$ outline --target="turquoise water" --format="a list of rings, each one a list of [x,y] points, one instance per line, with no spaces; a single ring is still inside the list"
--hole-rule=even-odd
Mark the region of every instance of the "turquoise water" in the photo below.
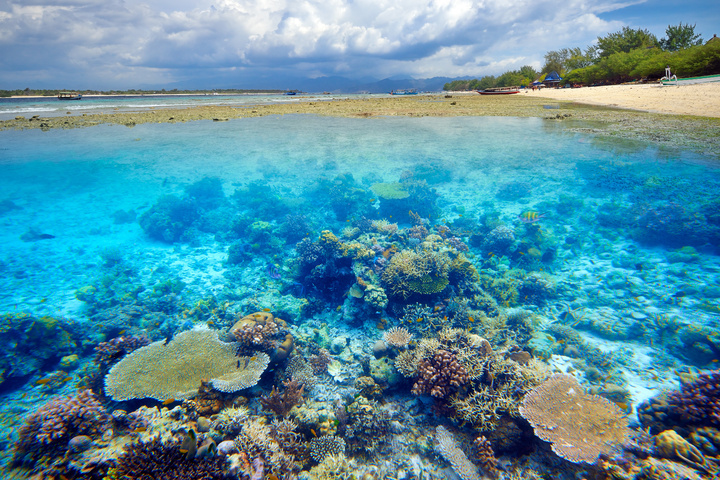
[[[56,396],[74,394],[78,386],[91,387],[108,412],[161,404],[153,399],[118,403],[103,395],[102,380],[110,366],[93,361],[96,346],[124,335],[169,343],[175,334],[199,326],[226,331],[239,317],[266,309],[287,322],[298,358],[326,357],[331,368],[315,372],[314,386],[305,389],[305,413],[290,413],[303,443],[327,433],[341,438],[357,472],[404,478],[445,478],[449,468],[431,448],[436,426],[443,425],[467,441],[483,432],[508,470],[499,475],[521,474],[528,458],[535,472],[572,476],[579,466],[567,460],[559,469],[554,453],[540,445],[530,452],[502,441],[510,423],[532,443],[532,430],[517,412],[517,403],[551,371],[572,373],[586,389],[617,403],[634,427],[639,428],[638,406],[661,392],[679,388],[678,375],[715,370],[720,344],[720,250],[720,176],[715,159],[629,140],[608,140],[577,132],[584,124],[509,118],[342,119],[300,115],[167,125],[109,126],[70,130],[0,132],[0,273],[0,310],[5,344],[0,387],[5,461],[8,468],[25,419]],[[374,346],[392,327],[404,327],[414,338],[407,351],[420,352],[422,339],[449,337],[443,326],[488,339],[495,353],[485,368],[490,372],[518,350],[530,353],[538,381],[514,385],[514,407],[497,407],[494,421],[462,417],[457,404],[490,384],[480,375],[471,377],[438,397],[416,386],[420,373],[403,376],[393,369],[403,350],[389,345],[375,353]],[[26,447],[24,470],[79,472],[89,459],[65,454],[66,443]],[[273,414],[258,401],[275,387],[282,389],[288,359],[275,359],[257,387],[222,397],[228,405],[240,395],[248,399],[250,422]],[[74,426],[58,442],[68,442],[73,429],[95,440],[90,452],[105,451],[93,474],[107,473],[111,437]],[[114,419],[112,434],[127,443],[160,430],[153,419],[142,431]],[[177,428],[198,428],[186,404],[174,418]],[[291,479],[293,468],[281,469],[255,449],[248,457],[263,457],[267,471]],[[242,347],[243,354],[275,351],[271,341]],[[307,478],[315,462],[299,455],[296,467]],[[370,421],[357,412],[366,396],[376,414]],[[443,348],[462,358],[462,342],[442,340]],[[382,393],[358,386],[359,377],[372,378]],[[400,251],[417,263],[402,271]],[[471,462],[481,457],[464,446]],[[217,441],[234,437],[215,431]],[[307,411],[324,412],[313,421]],[[339,418],[338,405],[351,419]],[[362,448],[373,437],[372,451]]]

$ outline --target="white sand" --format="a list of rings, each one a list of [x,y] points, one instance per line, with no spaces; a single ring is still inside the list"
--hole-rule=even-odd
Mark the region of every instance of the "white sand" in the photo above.
[[[679,86],[663,86],[656,84],[619,85],[596,87],[588,87],[568,89],[543,89],[535,92],[529,91],[526,95],[573,101],[580,103],[633,109],[645,111],[685,115],[693,115],[720,118],[720,82],[713,83]]]

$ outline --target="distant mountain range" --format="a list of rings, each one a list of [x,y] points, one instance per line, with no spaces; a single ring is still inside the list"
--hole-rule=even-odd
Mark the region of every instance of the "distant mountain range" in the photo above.
[[[444,84],[457,79],[446,77],[438,77],[423,79],[415,79],[408,77],[392,77],[377,81],[369,80],[354,80],[338,76],[322,77],[312,79],[293,79],[291,88],[310,93],[320,92],[343,93],[387,93],[392,90],[413,88],[419,91],[442,91]]]

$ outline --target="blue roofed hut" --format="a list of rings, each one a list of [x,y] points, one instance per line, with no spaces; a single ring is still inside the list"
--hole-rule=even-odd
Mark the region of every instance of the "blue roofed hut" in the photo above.
[[[551,87],[558,87],[562,79],[556,71],[551,71],[553,72],[548,73],[543,80],[543,82],[546,86]]]

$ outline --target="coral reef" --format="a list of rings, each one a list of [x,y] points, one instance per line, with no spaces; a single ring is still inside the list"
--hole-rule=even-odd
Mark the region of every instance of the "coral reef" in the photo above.
[[[237,477],[230,474],[226,460],[221,457],[205,457],[197,458],[193,456],[189,459],[187,454],[181,450],[180,441],[164,442],[158,437],[146,442],[142,441],[126,445],[123,454],[118,458],[116,471],[119,478],[124,478],[130,480],[143,480],[147,479],[162,480],[229,480]]]
[[[179,333],[169,343],[158,341],[134,351],[110,369],[105,379],[105,393],[117,401],[141,398],[153,398],[160,400],[190,398],[197,394],[201,379],[209,379],[214,387],[220,391],[229,392],[237,391],[255,385],[269,363],[269,357],[262,352],[252,357],[236,357],[237,347],[230,343],[221,342],[216,331],[204,329],[197,329]]]
[[[398,348],[403,349],[407,348],[413,336],[405,327],[395,327],[383,333],[383,339],[386,344]]]
[[[573,463],[594,463],[601,454],[610,452],[613,447],[623,445],[628,439],[631,432],[621,410],[613,403],[601,397],[586,394],[574,377],[562,374],[556,374],[534,389],[525,397],[519,410],[521,415],[534,427],[535,434],[542,439],[551,443],[553,451],[561,457]]]
[[[691,430],[695,427],[706,426],[720,428],[720,371],[716,371],[700,374],[696,379],[682,385],[681,389],[662,394],[642,403],[638,408],[638,416],[644,427],[649,428],[654,433],[669,429],[677,429],[681,432]]]
[[[418,378],[412,389],[412,393],[417,395],[422,394],[429,394],[434,397],[445,398],[455,389],[466,383],[468,380],[467,370],[459,363],[455,355],[445,350],[437,350],[432,358],[420,361],[417,367]]]
[[[269,395],[261,397],[260,402],[265,410],[273,412],[276,416],[285,417],[291,409],[296,405],[302,404],[304,400],[303,395],[305,386],[300,384],[297,379],[292,379],[283,382],[284,389],[281,395],[274,386]]]
[[[269,353],[272,363],[278,363],[286,359],[294,347],[294,339],[287,329],[287,322],[279,318],[274,317],[270,312],[262,311],[247,315],[239,319],[230,329],[230,333],[244,348],[245,353],[250,354],[254,351],[261,350]]]
[[[68,442],[73,438],[79,436],[96,437],[106,429],[109,425],[111,418],[92,392],[85,389],[75,396],[57,397],[44,405],[28,417],[18,433],[18,439],[14,447],[14,463],[19,464],[29,464],[37,469],[41,464],[50,467],[53,463],[61,461],[62,456],[68,447]]]
[[[310,456],[317,462],[320,463],[328,456],[333,456],[344,455],[346,446],[344,439],[331,435],[324,435],[324,436],[312,438],[309,443]]]
[[[454,436],[444,427],[440,425],[436,429],[435,439],[437,442],[436,449],[440,454],[451,466],[455,473],[459,476],[461,480],[481,480],[482,477],[476,465],[471,462],[463,451],[458,446]]]

